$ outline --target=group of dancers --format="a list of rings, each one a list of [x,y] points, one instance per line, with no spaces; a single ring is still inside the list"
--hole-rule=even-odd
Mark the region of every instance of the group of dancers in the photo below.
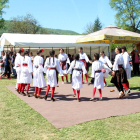
[[[60,53],[57,59],[55,56],[55,52],[54,50],[50,50],[49,54],[51,55],[46,59],[44,66],[43,63],[43,58],[41,57],[44,50],[43,49],[39,49],[32,63],[31,59],[29,56],[29,52],[28,50],[20,49],[15,61],[15,67],[14,67],[17,73],[17,82],[16,89],[19,94],[30,97],[29,91],[30,85],[32,82],[32,75],[33,77],[33,86],[35,87],[35,91],[34,94],[35,98],[38,98],[47,100],[50,88],[52,88],[51,91],[51,101],[55,101],[54,97],[55,87],[57,87],[58,83],[58,72],[60,77],[61,75],[62,80],[62,84],[64,84],[64,75],[66,78],[66,82],[68,82],[68,74],[72,74],[72,81],[71,81],[73,92],[73,97],[76,97],[76,93],[77,95],[77,99],[80,103],[80,90],[83,86],[83,75],[85,75],[86,81],[87,84],[88,82],[88,78],[92,78],[93,88],[93,95],[90,101],[93,101],[95,96],[96,89],[100,90],[99,91],[99,99],[97,100],[102,100],[102,90],[107,84],[105,78],[105,77],[108,77],[109,72],[110,73],[112,77],[111,82],[115,85],[119,92],[119,94],[118,98],[122,98],[130,93],[128,78],[129,80],[131,77],[131,68],[129,63],[130,59],[125,47],[119,48],[121,47],[117,47],[115,50],[116,55],[114,64],[112,65],[111,61],[105,55],[104,51],[101,51],[100,54],[101,56],[97,53],[94,54],[94,62],[90,61],[86,54],[86,53],[83,52],[83,48],[79,48],[79,53],[74,55],[74,59],[70,64],[70,61],[67,54],[66,54],[62,48],[59,49]],[[88,75],[87,70],[87,63],[91,63],[92,67],[91,76]],[[41,91],[46,85],[47,84],[46,94],[45,96],[41,96]],[[47,82],[45,82],[44,73],[46,74]],[[67,64],[71,65],[70,66],[67,70]],[[25,86],[26,88],[26,93],[25,90]]]

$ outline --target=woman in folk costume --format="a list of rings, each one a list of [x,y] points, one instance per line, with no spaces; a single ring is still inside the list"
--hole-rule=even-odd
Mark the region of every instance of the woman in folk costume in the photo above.
[[[62,69],[64,74],[68,73],[67,72],[67,64],[68,62],[70,66],[70,61],[67,54],[65,52],[64,54],[64,49],[61,48],[59,49],[60,53],[58,56],[58,59],[60,63],[60,65]],[[61,75],[62,74],[58,74],[61,76],[62,80],[62,84],[64,84],[64,78],[63,74]],[[65,78],[66,76],[66,81],[68,84],[68,77],[66,74]]]
[[[84,63],[86,71],[88,69],[87,64],[88,62],[92,64],[92,63],[87,56],[86,53],[83,52],[83,48],[81,47],[80,46],[79,51],[80,59],[79,57],[80,61],[82,61]],[[86,78],[88,78],[86,73],[85,75],[86,81],[88,84],[88,79]],[[82,83],[83,81],[83,73],[82,75]]]
[[[112,64],[108,57],[106,56],[105,55],[104,51],[101,51],[100,53],[101,57],[99,59],[100,61],[104,63],[104,64],[110,68],[113,68]],[[105,70],[105,73],[103,73],[104,79],[104,86],[107,86],[107,84],[105,80],[105,77],[108,77],[108,75],[110,71]]]
[[[29,93],[30,83],[32,83],[32,77],[33,71],[31,59],[29,56],[29,52],[27,49],[24,54],[24,56],[21,61],[21,74],[20,78],[21,86],[21,94],[25,96],[26,94],[29,98],[30,97]],[[27,85],[26,91],[24,94],[24,90],[26,85]]]
[[[112,70],[100,61],[99,60],[99,54],[95,53],[94,56],[94,60],[95,60],[92,64],[92,70],[91,77],[95,79],[94,80],[93,88],[94,86],[93,91],[93,97],[89,100],[92,101],[94,100],[95,93],[96,91],[96,87],[99,91],[99,95],[100,93],[99,100],[102,100],[102,93],[101,89],[105,88],[104,87],[104,80],[103,76],[104,78],[102,70],[104,69],[110,72]]]
[[[75,60],[73,61],[72,62],[69,69],[68,68],[68,73],[72,74],[72,86],[74,94],[73,96],[75,97],[76,95],[76,90],[77,92],[77,99],[80,103],[80,90],[83,86],[82,85],[82,73],[85,74],[87,74],[87,70],[86,70],[83,62],[79,60],[79,56],[80,58],[79,54],[75,54]]]
[[[131,67],[129,61],[130,63],[130,56],[128,54],[125,46],[124,46],[120,49],[122,49],[122,53],[124,61],[124,67],[127,75],[127,79],[128,79],[131,79]],[[129,82],[128,80],[127,81],[127,85],[129,89]]]
[[[20,80],[21,72],[21,61],[23,57],[24,53],[24,49],[22,47],[22,50],[21,48],[17,54],[15,61],[15,65],[14,69],[16,70],[17,76],[17,81],[16,88],[18,93],[22,92],[21,91],[21,84]]]
[[[117,54],[115,58],[115,63],[114,61],[112,76],[113,76],[111,80],[111,83],[115,83],[114,84],[118,90],[119,92],[119,97],[117,98],[121,98],[127,95],[130,91],[128,84],[126,72],[124,68],[125,68],[124,65],[124,61],[123,57],[121,53],[122,51],[120,47],[118,47],[115,49],[115,53]],[[123,88],[124,86],[125,92],[124,94]]]
[[[44,98],[46,100],[47,100],[49,89],[50,91],[50,87],[52,88],[51,99],[53,101],[55,101],[54,97],[53,99],[55,88],[57,85],[57,72],[61,75],[66,75],[64,74],[63,73],[63,72],[60,66],[59,61],[56,57],[55,59],[55,52],[56,51],[52,50],[50,52],[50,57],[46,59],[46,61],[44,67],[44,73],[46,73],[47,79],[47,87],[46,94]]]
[[[43,88],[47,85],[46,84],[43,73],[44,72],[43,63],[43,58],[41,56],[43,51],[44,51],[43,49],[39,49],[37,52],[37,56],[34,58],[33,65],[33,73],[34,81],[33,86],[35,87],[35,91],[34,95],[36,98],[40,98],[41,99],[45,97],[40,96],[42,88]]]

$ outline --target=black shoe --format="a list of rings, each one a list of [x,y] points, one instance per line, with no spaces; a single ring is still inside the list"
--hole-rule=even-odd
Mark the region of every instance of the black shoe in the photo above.
[[[44,99],[47,100],[47,95],[46,96],[45,94]]]
[[[50,100],[54,102],[56,100],[54,98],[50,98],[52,99]]]
[[[26,96],[30,97],[29,93],[25,92]]]
[[[26,96],[26,94],[22,92],[20,92],[21,95]]]
[[[81,100],[79,99],[76,100],[79,102],[81,102]]]

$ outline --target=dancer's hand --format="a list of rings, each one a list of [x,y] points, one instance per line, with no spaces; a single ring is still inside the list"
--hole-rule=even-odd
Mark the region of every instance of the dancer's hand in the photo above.
[[[112,71],[112,76],[115,76],[115,71]]]
[[[33,72],[30,73],[33,75]]]
[[[62,74],[65,76],[67,76],[67,74]]]

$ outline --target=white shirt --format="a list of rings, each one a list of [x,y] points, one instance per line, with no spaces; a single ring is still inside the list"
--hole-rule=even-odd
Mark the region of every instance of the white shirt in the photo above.
[[[130,62],[129,64],[130,58],[127,52],[126,52],[122,53],[122,54],[124,61],[124,68],[126,69],[130,68]]]
[[[88,61],[89,63],[89,59],[86,54],[87,53],[82,52],[84,53],[79,53],[80,57],[79,59],[85,59],[87,63]]]
[[[112,65],[110,61],[107,56],[102,57],[102,55],[99,60],[105,64],[106,64],[110,67],[112,67]]]
[[[124,68],[124,60],[122,54],[117,54],[115,58],[115,61],[113,66],[113,70],[116,71],[118,70],[118,65],[123,65]]]
[[[66,53],[62,53],[64,54],[59,54],[58,57],[59,62],[62,61],[67,61],[67,63],[70,63],[68,56]]]

